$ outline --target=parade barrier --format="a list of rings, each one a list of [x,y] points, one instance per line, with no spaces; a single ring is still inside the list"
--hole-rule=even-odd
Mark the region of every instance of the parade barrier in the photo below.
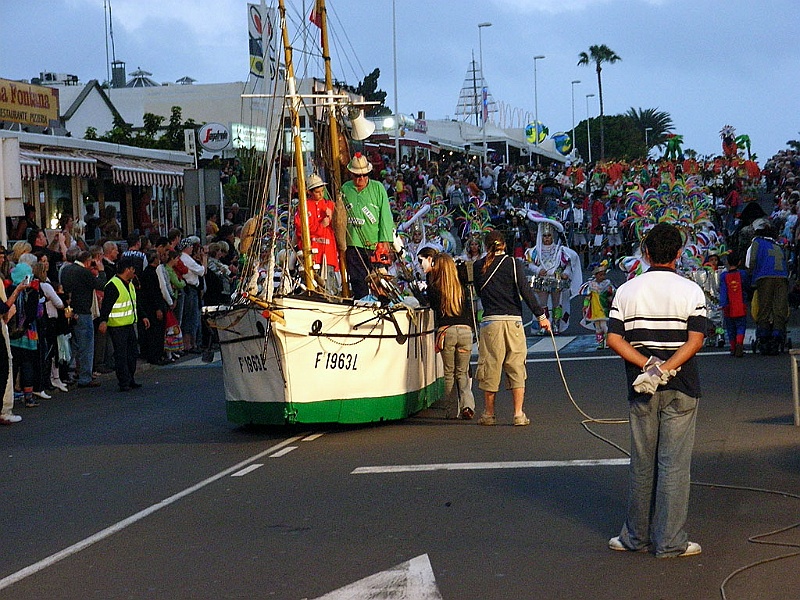
[[[793,408],[794,408],[794,426],[800,426],[800,375],[798,371],[800,368],[800,349],[792,349],[788,351],[791,362],[792,374]]]

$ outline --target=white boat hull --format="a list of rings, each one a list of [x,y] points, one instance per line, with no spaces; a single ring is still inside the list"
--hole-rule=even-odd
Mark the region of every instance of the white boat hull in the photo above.
[[[443,369],[440,357],[435,351],[435,333],[432,309],[381,309],[331,303],[299,297],[276,298],[269,312],[254,305],[232,308],[220,308],[208,314],[209,321],[219,331],[228,419],[237,423],[276,424],[309,423],[362,423],[402,419],[429,406],[444,395]]]

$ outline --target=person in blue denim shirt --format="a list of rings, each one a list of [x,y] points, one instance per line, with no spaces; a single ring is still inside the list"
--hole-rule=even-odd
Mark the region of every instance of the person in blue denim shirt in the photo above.
[[[628,391],[631,452],[627,516],[620,534],[608,541],[609,549],[623,551],[651,551],[659,558],[697,555],[702,546],[689,540],[684,528],[688,512],[691,457],[693,448],[700,384],[695,355],[704,344],[707,322],[704,293],[696,283],[676,273],[675,267],[685,245],[681,233],[675,226],[659,222],[642,241],[644,257],[651,266],[649,270],[620,286],[613,300],[609,315],[607,343],[609,347],[625,360]]]

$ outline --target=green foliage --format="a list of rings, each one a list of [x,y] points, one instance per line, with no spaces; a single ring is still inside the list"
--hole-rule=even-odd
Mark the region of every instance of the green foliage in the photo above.
[[[101,141],[126,145],[133,145],[132,125],[127,123],[119,116],[114,116],[113,125],[112,129],[99,138],[97,138]]]
[[[652,108],[644,109],[640,108],[637,110],[632,107],[624,114],[633,121],[636,129],[640,132],[643,146],[646,138],[648,147],[647,150],[653,147],[663,147],[666,143],[666,135],[674,131],[674,125],[669,113]],[[645,133],[647,128],[651,129]]]
[[[351,86],[337,82],[337,85],[352,92],[363,96],[365,101],[376,102],[381,103],[365,109],[365,116],[385,116],[393,114],[391,109],[385,106],[387,94],[386,92],[378,88],[378,80],[380,76],[380,68],[375,68],[371,73],[365,76],[364,80],[359,83],[355,88]]]
[[[143,114],[143,127],[134,134],[132,125],[125,122],[119,118],[115,117],[112,130],[99,137],[95,128],[87,128],[85,138],[143,148],[152,148],[183,151],[184,147],[184,129],[196,129],[197,125],[192,118],[182,122],[182,108],[174,105],[166,128],[162,127],[166,117],[148,113]],[[163,131],[160,137],[158,134]]]
[[[644,154],[644,142],[642,134],[632,119],[626,115],[614,115],[605,117],[604,124],[606,135],[605,141],[606,145],[606,155],[607,159],[624,160],[630,160],[642,158]]]

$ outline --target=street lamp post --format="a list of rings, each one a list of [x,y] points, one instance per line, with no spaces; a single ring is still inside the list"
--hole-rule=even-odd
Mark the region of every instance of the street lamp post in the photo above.
[[[576,147],[575,142],[575,115],[574,92],[574,88],[575,84],[579,84],[582,82],[579,80],[572,80],[571,83],[571,95],[572,117],[572,152],[574,156]]]
[[[546,58],[544,55],[538,55],[533,57],[534,63],[534,90],[535,112],[535,145],[537,149],[537,164],[539,164],[539,156],[538,152],[539,138],[539,130],[538,107],[537,71],[537,61]]]
[[[588,163],[592,163],[591,146],[590,126],[589,115],[589,98],[595,96],[595,94],[591,93],[586,95],[586,107],[587,129],[587,136],[588,158]]]
[[[396,23],[396,1],[392,0],[392,29],[393,49],[394,105],[394,135],[395,157],[395,178],[399,170],[400,161],[399,124],[398,90],[397,77],[397,46]]]
[[[486,119],[488,111],[488,94],[485,80],[483,70],[482,41],[482,28],[489,27],[493,24],[489,22],[483,22],[478,24],[479,36],[479,49],[480,71],[482,84],[481,101],[482,147],[482,158],[480,168],[481,174],[488,157],[486,137]]]
[[[646,155],[646,159],[649,155],[649,151],[648,132],[652,131],[653,127],[646,127],[644,133],[645,131],[645,137]]]

